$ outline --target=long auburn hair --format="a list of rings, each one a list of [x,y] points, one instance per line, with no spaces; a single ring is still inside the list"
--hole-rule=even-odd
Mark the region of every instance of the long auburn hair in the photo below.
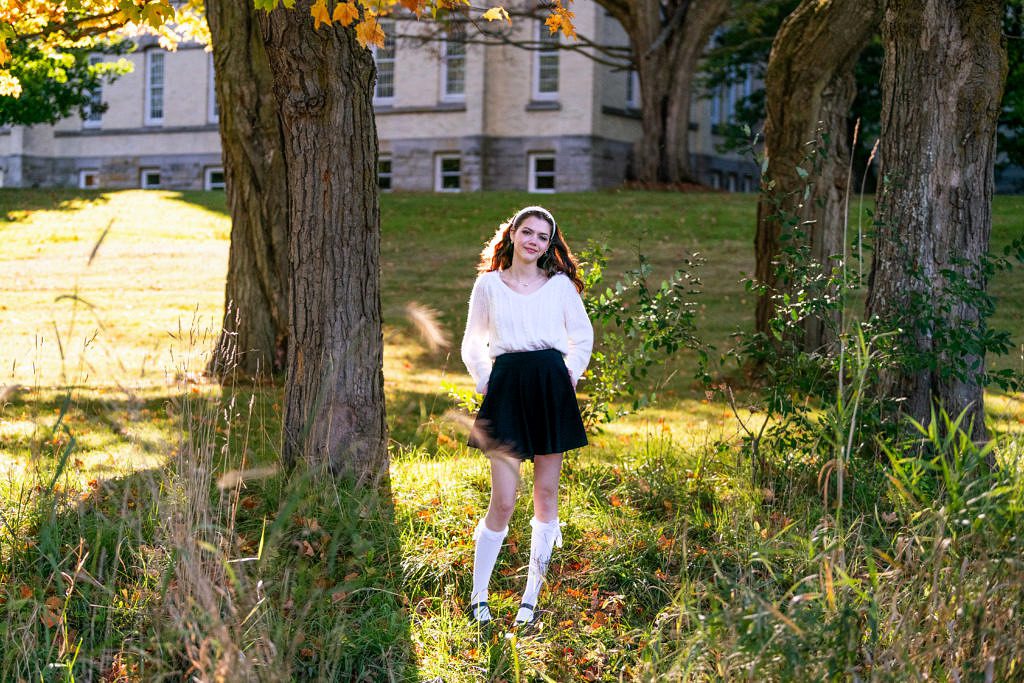
[[[514,246],[512,240],[512,234],[528,217],[533,216],[541,218],[551,226],[554,234],[549,243],[548,249],[538,260],[537,265],[549,278],[560,272],[569,277],[578,292],[582,293],[584,288],[583,282],[578,272],[578,262],[565,241],[562,228],[551,225],[550,218],[540,211],[526,211],[514,215],[501,224],[491,239],[481,252],[478,273],[482,274],[491,271],[508,269],[512,263]]]

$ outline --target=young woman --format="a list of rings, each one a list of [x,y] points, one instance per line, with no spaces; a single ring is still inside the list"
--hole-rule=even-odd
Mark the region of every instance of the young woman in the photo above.
[[[492,488],[488,512],[473,532],[476,543],[471,601],[473,620],[489,622],[488,584],[514,508],[520,465],[524,459],[534,462],[534,512],[527,582],[515,623],[532,623],[537,599],[554,544],[562,545],[558,516],[558,489],[563,452],[588,444],[576,399],[575,386],[590,361],[594,333],[581,299],[582,281],[577,273],[577,264],[551,214],[540,206],[528,206],[501,225],[481,255],[480,274],[472,290],[461,356],[484,397],[468,445],[483,450],[490,459]]]

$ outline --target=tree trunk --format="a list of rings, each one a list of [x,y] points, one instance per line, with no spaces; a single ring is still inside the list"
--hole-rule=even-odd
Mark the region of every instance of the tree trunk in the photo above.
[[[965,410],[976,440],[985,439],[983,392],[984,352],[948,343],[947,331],[984,329],[984,322],[970,297],[952,296],[943,288],[966,285],[984,292],[986,284],[980,265],[990,241],[996,127],[1007,66],[1001,31],[1003,2],[968,0],[954,3],[943,0],[888,0],[883,23],[884,46],[881,175],[889,182],[879,190],[877,240],[868,296],[868,314],[903,324],[908,333],[905,345],[933,362],[923,369],[905,366],[882,374],[880,390],[884,396],[903,400],[901,411],[924,424],[936,402],[954,416]],[[949,368],[961,368],[960,376],[950,376]]]
[[[275,10],[259,17],[283,124],[289,202],[287,220],[289,239],[289,337],[284,404],[284,459],[289,465],[302,458],[312,465],[328,462],[333,470],[363,480],[387,476],[386,433],[382,367],[383,351],[379,269],[380,231],[376,167],[378,151],[372,97],[375,70],[370,51],[359,46],[352,29],[330,26],[314,30],[309,0],[304,0],[292,11]]]
[[[693,78],[711,34],[726,18],[729,8],[729,0],[674,0],[665,5],[655,0],[636,0],[630,3],[619,0],[598,0],[623,26],[629,37],[639,77],[641,96],[642,137],[636,148],[636,165],[637,181],[648,183],[673,183],[693,181],[693,173],[690,159],[689,128]]]
[[[286,361],[288,331],[287,308],[287,241],[286,224],[287,196],[282,134],[277,103],[272,94],[272,76],[251,0],[206,0],[206,14],[212,38],[220,128],[226,182],[227,202],[232,221],[231,241],[222,331],[209,366],[210,373],[221,378],[280,374]]]
[[[766,113],[764,135],[769,185],[759,198],[755,244],[755,278],[769,288],[756,304],[756,330],[766,333],[775,309],[771,297],[786,285],[777,281],[776,261],[780,253],[784,217],[795,217],[805,226],[813,258],[829,273],[834,265],[832,257],[844,254],[844,205],[849,178],[850,144],[848,137],[848,112],[856,94],[854,70],[858,56],[877,30],[880,22],[880,0],[804,0],[783,24],[774,41],[765,77]],[[831,342],[826,321],[813,319],[806,321],[803,347],[811,352]],[[810,174],[807,178],[800,177],[798,166]],[[804,196],[806,184],[812,183],[810,195]]]

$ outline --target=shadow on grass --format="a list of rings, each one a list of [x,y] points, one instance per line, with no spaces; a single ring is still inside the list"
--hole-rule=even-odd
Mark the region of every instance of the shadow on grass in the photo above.
[[[75,406],[75,421],[67,411],[52,419],[55,397],[24,397],[4,408],[52,425],[43,429],[42,451],[31,457],[27,441],[13,451],[33,459],[32,472],[0,485],[0,643],[0,680],[113,680],[120,675],[145,678],[194,676],[246,680],[415,680],[409,616],[402,591],[402,557],[389,484],[370,491],[308,472],[288,476],[274,470],[279,423],[274,412],[276,389],[234,387],[218,395],[199,393],[155,395],[126,409],[125,401],[87,400]],[[118,419],[97,414],[168,406],[168,465],[83,484],[76,471],[75,443],[52,435],[100,439],[117,432]],[[259,476],[244,474],[263,466]]]
[[[205,209],[208,211],[226,216],[230,214],[226,204],[226,193],[222,191],[181,191],[167,194],[169,199]]]
[[[91,204],[107,203],[110,199],[106,193],[98,191],[60,188],[38,189],[0,189],[0,215],[4,218],[0,223],[0,229],[6,226],[2,223],[17,221],[22,217],[18,214],[43,210],[48,211],[77,211]]]

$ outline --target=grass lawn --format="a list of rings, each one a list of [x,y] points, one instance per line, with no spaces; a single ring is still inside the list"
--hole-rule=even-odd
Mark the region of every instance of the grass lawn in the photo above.
[[[487,507],[487,461],[461,445],[465,432],[441,383],[471,386],[457,351],[477,254],[500,220],[536,198],[522,193],[384,196],[382,256],[386,389],[392,440],[392,505],[378,506],[347,489],[266,472],[250,481],[214,484],[229,469],[277,465],[278,388],[212,387],[199,376],[221,314],[230,227],[222,193],[37,191],[1,190],[0,200],[0,386],[14,387],[0,401],[0,670],[3,679],[83,680],[179,673],[191,666],[210,674],[223,661],[270,662],[269,669],[238,669],[246,675],[378,680],[621,680],[655,675],[741,677],[725,655],[742,651],[743,634],[724,626],[713,643],[686,600],[709,600],[727,577],[753,606],[783,604],[802,572],[832,551],[817,531],[827,508],[817,487],[822,462],[786,464],[769,487],[751,481],[737,445],[741,430],[728,406],[708,399],[692,379],[694,355],[681,352],[667,364],[667,382],[657,406],[610,425],[566,464],[562,502],[565,549],[556,553],[542,601],[549,610],[541,636],[507,640],[503,628],[514,612],[529,551],[529,474],[491,590],[502,625],[482,634],[463,619],[472,559],[471,529]],[[719,350],[729,347],[733,331],[750,329],[753,304],[740,279],[753,269],[753,195],[610,192],[550,196],[546,201],[576,251],[592,241],[610,246],[609,280],[644,256],[665,276],[693,251],[704,256],[698,332]],[[1011,330],[1018,351],[994,365],[1024,368],[1024,277],[1000,272],[991,286],[1000,302],[992,326]],[[430,353],[403,312],[413,302],[435,309],[454,350]],[[887,483],[868,473],[849,493],[861,510],[919,519],[922,513],[876,495]],[[1024,231],[1024,196],[996,198],[992,249],[998,250]],[[1020,396],[989,394],[989,418],[995,432],[1024,432],[1024,402]],[[808,627],[764,608],[750,622],[795,633]],[[865,546],[886,534],[863,521],[845,530]],[[826,615],[838,614],[835,597],[822,588],[820,605]],[[691,654],[698,647],[724,657],[716,663]],[[824,670],[810,666],[799,670],[813,678]]]

